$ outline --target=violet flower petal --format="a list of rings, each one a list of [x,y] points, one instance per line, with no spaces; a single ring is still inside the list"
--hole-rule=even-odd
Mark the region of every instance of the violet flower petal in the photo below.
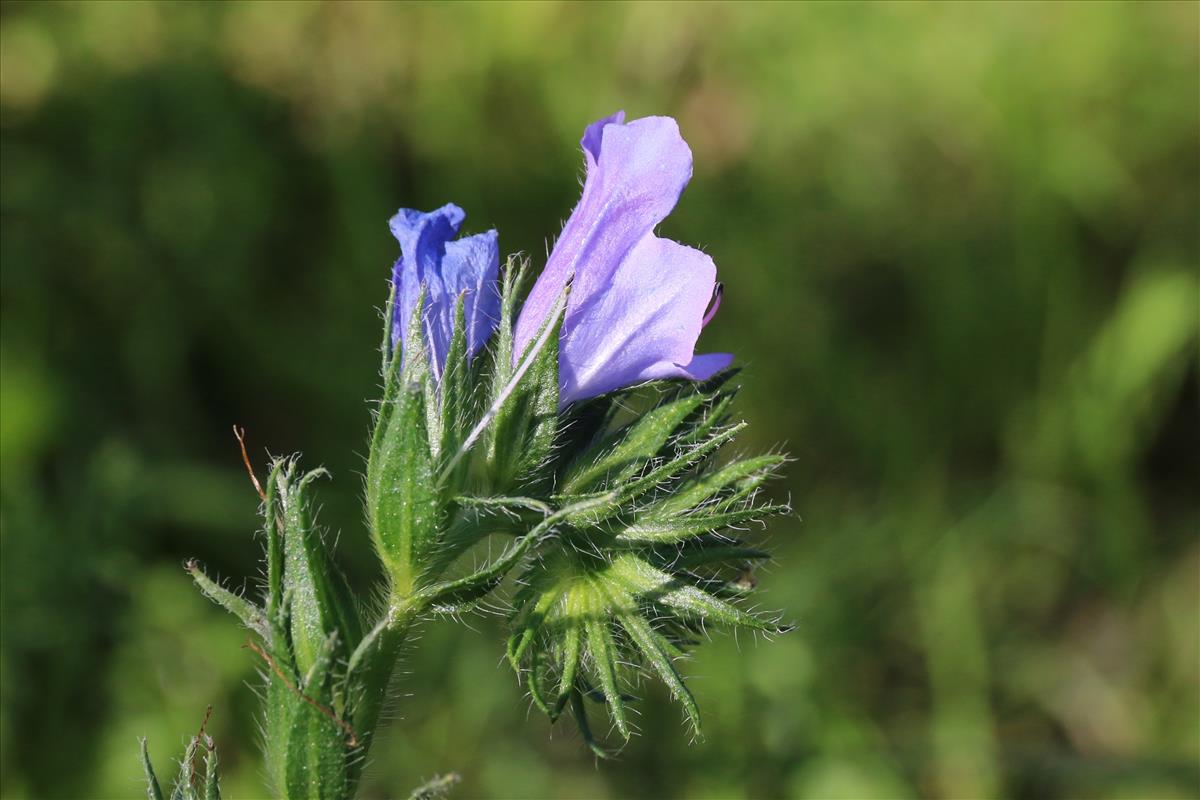
[[[468,353],[471,357],[481,348],[497,324],[500,300],[497,286],[498,264],[498,233],[494,230],[454,241],[465,216],[464,211],[453,203],[431,212],[402,209],[389,220],[389,227],[400,245],[401,257],[395,262],[392,279],[397,291],[392,326],[392,343],[408,350],[407,339],[412,313],[423,286],[425,291],[423,322],[424,338],[435,374],[441,376],[453,330],[454,309],[459,295],[465,292],[464,312],[467,325]]]
[[[526,300],[514,332],[514,357],[519,358],[569,280],[573,283],[565,324],[569,324],[572,312],[603,287],[626,254],[671,212],[693,172],[691,153],[672,118],[648,117],[621,125],[622,113],[590,125],[581,141],[586,157],[588,170],[582,197],[563,229],[542,272]]]
[[[710,257],[698,250],[650,234],[642,239],[619,265],[606,289],[577,311],[560,342],[561,403],[568,403],[652,379],[679,378],[703,380],[731,364],[732,354],[694,355],[694,350],[715,285],[716,268]]]
[[[464,309],[468,355],[472,357],[482,348],[498,325],[501,301],[498,284],[499,254],[498,231],[491,230],[447,243],[442,269],[442,277],[450,302],[448,314],[444,318],[452,325],[446,329],[447,337],[451,336],[455,299],[465,292]]]
[[[715,265],[703,252],[654,236],[653,229],[670,213],[691,176],[692,157],[673,119],[655,116],[623,124],[623,111],[588,126],[581,141],[587,167],[583,193],[523,307],[514,332],[514,363],[518,360],[568,282],[572,285],[560,338],[559,363],[562,405],[646,380],[675,377],[702,380],[729,365],[731,354],[694,355],[695,344],[714,300]]]

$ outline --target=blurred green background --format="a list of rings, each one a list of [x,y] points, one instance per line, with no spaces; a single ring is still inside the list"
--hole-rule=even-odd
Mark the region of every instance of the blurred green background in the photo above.
[[[746,368],[741,410],[752,425],[745,449],[786,448],[796,459],[778,487],[800,514],[771,528],[776,561],[759,576],[763,606],[784,609],[799,629],[770,644],[719,634],[685,667],[706,717],[707,741],[693,744],[661,687],[648,685],[637,736],[617,761],[597,765],[567,724],[549,729],[503,664],[500,619],[429,625],[408,657],[395,719],[376,749],[364,795],[395,798],[437,772],[461,771],[460,798],[1194,797],[1200,794],[1200,544],[1197,337],[1200,194],[1200,6],[1194,3],[1001,5],[59,4],[5,2],[0,13],[2,177],[2,795],[6,798],[139,796],[138,735],[164,767],[211,705],[230,798],[262,797],[254,718],[255,661],[234,622],[194,590],[179,564],[193,555],[236,585],[257,575],[256,508],[229,426],[245,425],[256,459],[296,451],[335,474],[320,495],[351,575],[364,588],[375,578],[359,501],[384,283],[397,250],[385,222],[398,206],[463,205],[469,232],[498,227],[502,248],[541,260],[578,195],[583,125],[614,110],[676,116],[696,155],[695,179],[663,233],[709,251],[727,285],[725,304],[701,345],[735,351]]]

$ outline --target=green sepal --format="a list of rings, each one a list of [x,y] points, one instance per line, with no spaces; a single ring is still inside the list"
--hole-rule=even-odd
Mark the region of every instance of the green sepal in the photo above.
[[[240,619],[245,626],[265,639],[270,638],[270,627],[264,610],[237,594],[222,587],[205,574],[196,560],[190,559],[185,564],[185,568],[191,575],[200,590],[213,601]]]
[[[514,330],[518,300],[528,274],[528,264],[510,257],[502,273],[500,318],[494,336],[492,375],[493,394],[497,393],[511,377],[513,373]]]
[[[344,800],[348,795],[349,778],[348,767],[350,745],[347,740],[347,732],[332,719],[331,658],[325,657],[314,662],[315,671],[310,674],[304,688],[305,696],[321,704],[323,711],[293,691],[287,696],[291,709],[283,773],[285,792],[287,798],[311,798],[315,800]],[[326,647],[322,650],[329,653],[334,648]]]
[[[704,441],[688,446],[669,455],[648,462],[648,468],[639,477],[619,482],[607,492],[592,495],[596,502],[575,504],[581,509],[570,517],[571,524],[578,528],[587,529],[628,511],[632,505],[644,495],[655,490],[659,490],[676,480],[704,461],[733,439],[746,426],[743,422],[714,433]]]
[[[583,636],[579,625],[570,625],[563,631],[562,646],[562,669],[559,687],[559,696],[550,716],[552,723],[561,712],[570,695],[575,689],[575,682],[582,653]],[[570,605],[571,597],[567,596],[567,612],[569,616],[572,612]]]
[[[550,455],[558,428],[559,379],[558,372],[559,337],[566,304],[566,288],[522,354],[517,369],[512,368],[512,345],[513,303],[523,270],[510,280],[507,275],[503,289],[497,348],[495,354],[490,408],[493,415],[488,426],[484,451],[491,484],[496,491],[506,491],[536,476]]]
[[[311,471],[296,479],[295,462],[276,473],[283,529],[285,569],[283,577],[284,593],[289,599],[289,628],[292,654],[296,668],[302,674],[310,670],[319,657],[330,635],[337,635],[348,653],[362,637],[362,625],[358,609],[343,575],[334,562],[330,548],[315,525],[308,488],[315,479],[326,474],[323,470]]]
[[[706,533],[787,512],[789,507],[780,505],[751,505],[732,511],[720,511],[674,516],[658,515],[652,511],[617,532],[616,537],[618,541],[634,541],[652,543],[670,543],[677,542]]]
[[[216,748],[210,737],[205,734],[205,744],[206,748],[205,767],[204,800],[221,800],[219,772],[219,761]]]
[[[661,635],[653,630],[648,622],[638,614],[624,614],[620,616],[621,624],[639,650],[644,661],[650,665],[667,686],[675,700],[682,705],[696,735],[701,736],[701,729],[699,709],[694,697],[684,683],[682,678],[672,663],[672,657],[678,654],[678,649]]]
[[[780,466],[786,462],[786,458],[778,455],[768,455],[759,457],[737,460],[717,469],[698,475],[679,487],[655,506],[655,513],[660,517],[670,517],[682,514],[714,499],[723,494],[722,499],[740,499],[747,496],[773,476]]]
[[[148,751],[147,739],[143,737],[139,739],[140,751],[140,758],[144,773],[147,786],[147,794],[148,800],[164,800],[162,789],[154,770],[152,764]]]
[[[770,553],[762,549],[746,547],[722,538],[715,542],[708,542],[692,540],[697,546],[682,549],[670,548],[669,554],[662,557],[663,565],[672,570],[686,570],[714,564],[745,563],[769,559]]]
[[[180,764],[179,773],[170,796],[172,800],[200,800],[193,782],[193,763],[199,744],[199,737],[192,737],[189,741]]]
[[[427,431],[426,396],[421,385],[408,385],[393,401],[394,407],[386,419],[387,430],[380,438],[377,450],[369,463],[367,481],[367,510],[373,541],[391,582],[392,591],[401,596],[409,595],[419,584],[426,565],[425,560],[432,549],[440,526],[441,513],[436,471]]]
[[[646,465],[657,456],[680,426],[707,398],[699,392],[687,392],[674,400],[661,404],[634,422],[609,436],[606,440],[580,455],[567,470],[560,484],[560,493],[566,495],[589,494],[621,483],[644,469]]]
[[[583,703],[583,694],[576,688],[570,693],[569,703],[579,731],[585,743],[597,758],[608,759],[610,755],[598,742],[592,732]]]
[[[745,611],[698,588],[679,576],[662,571],[635,555],[626,553],[613,559],[607,575],[637,597],[687,618],[730,626],[745,627],[771,634],[784,633],[791,629]]]
[[[284,570],[283,535],[283,521],[278,504],[278,482],[286,462],[281,459],[275,459],[272,464],[270,474],[265,488],[262,509],[267,558],[267,585],[266,616],[273,634],[285,628],[283,617],[283,574]]]
[[[439,386],[440,404],[437,410],[438,428],[431,427],[431,431],[438,431],[438,445],[435,457],[443,462],[454,455],[465,439],[471,423],[470,416],[474,371],[467,350],[467,336],[465,316],[465,293],[458,296],[454,310],[452,336]],[[461,458],[442,478],[448,486],[457,487],[462,485],[470,461]]]
[[[220,800],[219,767],[215,746],[211,737],[202,732],[190,738],[179,764],[179,771],[169,796],[173,800]],[[139,739],[140,759],[146,779],[148,800],[164,800],[164,793],[151,762],[146,738]],[[195,771],[195,764],[198,752],[202,747],[205,751],[204,776],[202,781],[198,780]]]
[[[609,715],[620,734],[627,739],[631,736],[627,721],[622,694],[620,692],[617,666],[618,652],[607,623],[590,617],[584,621],[584,632],[591,664],[595,672],[608,705]]]

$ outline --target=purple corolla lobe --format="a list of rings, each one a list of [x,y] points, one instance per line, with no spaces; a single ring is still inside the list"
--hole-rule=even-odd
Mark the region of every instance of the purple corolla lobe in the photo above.
[[[703,380],[729,365],[732,354],[695,354],[695,345],[717,295],[714,261],[699,250],[656,236],[653,231],[675,206],[692,173],[692,155],[673,118],[647,117],[625,124],[623,111],[589,125],[581,140],[587,171],[581,199],[567,222],[522,309],[514,333],[514,362],[521,357],[568,282],[571,287],[559,342],[560,405],[564,405],[648,380],[671,378]]]
[[[500,307],[498,284],[498,233],[493,230],[455,240],[465,216],[464,211],[453,203],[431,212],[401,209],[389,220],[389,227],[400,245],[401,256],[394,264],[392,278],[396,296],[392,324],[392,344],[406,349],[412,314],[423,287],[425,292],[422,327],[431,365],[437,377],[443,372],[453,330],[455,307],[459,296],[464,295],[464,314],[468,356],[474,356],[484,345],[497,325]]]

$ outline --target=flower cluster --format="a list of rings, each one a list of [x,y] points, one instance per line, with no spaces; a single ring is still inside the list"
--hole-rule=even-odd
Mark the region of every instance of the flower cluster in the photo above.
[[[705,380],[731,364],[732,354],[694,354],[698,336],[716,312],[720,297],[713,260],[699,250],[654,235],[654,230],[674,208],[692,173],[692,155],[673,118],[648,117],[625,124],[623,111],[589,125],[581,141],[587,168],[582,197],[564,227],[541,274],[524,303],[514,329],[513,365],[532,344],[567,285],[571,288],[560,333],[558,364],[561,406],[645,381],[670,378]],[[428,349],[436,372],[444,360],[451,332],[454,297],[464,296],[470,354],[477,351],[498,321],[496,285],[498,250],[495,230],[451,242],[465,216],[457,206],[449,205],[428,214],[406,209],[395,214],[390,225],[403,251],[392,275],[397,294],[392,341],[403,342],[419,291],[427,291],[424,326]]]
[[[691,153],[673,120],[656,116],[626,123],[620,112],[588,126],[581,142],[587,170],[581,198],[523,304],[519,300],[527,268],[512,258],[501,271],[497,231],[457,238],[466,214],[452,203],[429,213],[401,209],[389,222],[401,252],[394,265],[382,349],[383,396],[376,411],[366,471],[366,520],[386,581],[374,593],[386,600],[375,612],[344,580],[313,516],[312,483],[322,472],[302,473],[293,460],[275,460],[263,494],[268,579],[261,605],[224,590],[192,563],[188,567],[203,592],[238,616],[255,635],[266,687],[263,724],[269,774],[283,797],[351,797],[377,724],[400,647],[414,624],[436,614],[470,609],[514,577],[507,655],[537,706],[554,719],[569,707],[590,747],[605,754],[591,732],[585,700],[601,701],[621,736],[632,734],[626,706],[635,671],[646,670],[662,679],[699,732],[699,710],[675,662],[714,623],[776,633],[780,625],[740,607],[750,568],[767,554],[743,540],[747,524],[788,509],[761,499],[760,488],[783,464],[781,455],[727,459],[720,454],[744,426],[732,421],[732,355],[696,352],[697,339],[721,302],[713,261],[699,250],[659,237],[653,231],[673,209],[691,176]],[[503,544],[502,554],[479,565],[485,541]]]

